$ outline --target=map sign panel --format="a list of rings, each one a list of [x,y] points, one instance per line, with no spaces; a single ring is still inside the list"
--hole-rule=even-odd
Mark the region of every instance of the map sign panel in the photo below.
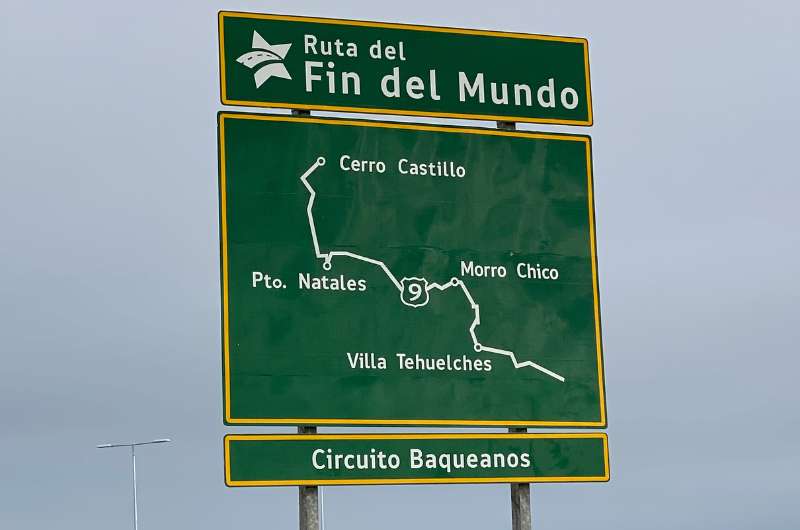
[[[294,108],[579,125],[592,125],[592,115],[587,39],[578,38],[412,25],[279,15],[221,12],[219,16],[220,84],[222,103],[229,105]]]
[[[572,433],[568,434],[409,434],[229,435],[225,437],[225,483],[230,487],[261,486],[340,485],[462,483],[556,482],[599,482],[609,480],[608,447],[606,435],[601,433]]]
[[[309,424],[606,426],[589,137],[393,123],[220,113],[219,120],[224,393],[224,418],[227,424]]]

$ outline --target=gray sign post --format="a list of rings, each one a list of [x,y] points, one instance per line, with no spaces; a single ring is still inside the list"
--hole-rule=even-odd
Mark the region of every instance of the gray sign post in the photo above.
[[[320,530],[319,494],[319,486],[299,486],[299,530]],[[297,430],[299,434],[316,434],[317,430],[316,426],[298,426]]]
[[[299,530],[320,530],[319,492],[318,486],[299,486]],[[307,426],[298,426],[297,429],[298,434],[317,434],[317,426]],[[310,111],[304,110],[292,110],[292,115],[306,116],[310,116]]]
[[[530,484],[526,483],[512,483],[510,487],[512,515],[512,530],[531,530],[532,526],[531,519]],[[497,128],[501,130],[516,130],[516,122],[497,121]],[[509,433],[523,433],[527,432],[527,428],[509,428]]]

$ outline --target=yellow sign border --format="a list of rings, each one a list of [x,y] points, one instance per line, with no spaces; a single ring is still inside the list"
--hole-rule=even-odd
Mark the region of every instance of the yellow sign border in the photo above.
[[[386,115],[449,118],[476,120],[505,121],[582,126],[593,126],[593,116],[589,59],[588,40],[584,38],[471,29],[396,23],[390,23],[345,19],[254,13],[234,11],[219,11],[218,19],[219,69],[221,102],[225,105],[308,110],[338,111],[360,113],[370,113]],[[312,105],[281,102],[263,102],[243,100],[232,100],[227,97],[227,86],[225,76],[224,17],[287,21],[381,28],[461,34],[576,43],[583,44],[584,65],[587,105],[587,120],[577,120],[507,116],[420,111],[349,106]]]
[[[220,112],[218,117],[220,219],[220,226],[222,281],[222,312],[224,391],[224,421],[230,425],[354,425],[421,426],[514,426],[537,427],[606,427],[606,409],[597,264],[592,166],[591,161],[591,142],[588,136],[450,126],[331,118],[301,117],[294,116]],[[600,421],[549,421],[393,419],[271,418],[232,418],[230,407],[230,360],[228,285],[228,262],[225,129],[225,119],[237,119],[284,122],[300,122],[336,126],[348,126],[382,128],[515,137],[583,142],[585,146],[588,187],[588,203],[592,272],[600,414]]]
[[[353,485],[438,484],[475,483],[535,483],[606,482],[610,480],[608,438],[606,433],[485,433],[466,434],[458,433],[427,433],[425,434],[317,434],[313,435],[291,434],[266,434],[262,435],[232,434],[224,436],[224,460],[225,484],[230,487],[276,486]],[[490,477],[468,478],[414,478],[388,479],[338,479],[316,480],[271,480],[233,481],[230,475],[230,441],[236,440],[282,441],[319,440],[414,440],[437,439],[457,440],[462,439],[560,439],[563,438],[603,439],[604,476],[548,477]]]

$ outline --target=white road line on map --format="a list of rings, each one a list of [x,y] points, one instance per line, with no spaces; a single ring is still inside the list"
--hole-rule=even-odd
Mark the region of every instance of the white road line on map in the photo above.
[[[519,362],[513,352],[483,345],[482,348],[483,351],[487,351],[498,354],[507,356],[511,358],[515,368],[519,368],[528,366],[536,369],[562,382],[566,381],[564,377],[537,364],[531,361],[527,361]]]
[[[330,270],[332,266],[331,262],[333,257],[347,257],[369,263],[380,267],[400,292],[402,297],[403,289],[402,284],[390,270],[384,262],[347,251],[332,251],[325,253],[320,251],[313,214],[313,207],[317,193],[308,181],[308,177],[318,168],[325,165],[325,157],[319,157],[300,178],[310,195],[306,210],[316,257],[323,260],[323,266],[324,270]],[[429,292],[434,289],[444,291],[453,287],[460,287],[474,312],[474,318],[468,330],[473,342],[473,347],[476,352],[485,351],[509,357],[516,369],[524,367],[531,367],[561,382],[566,382],[564,377],[542,366],[531,361],[518,361],[514,352],[481,344],[477,337],[476,329],[480,324],[480,308],[473,298],[465,283],[457,278],[452,278],[449,282],[442,284],[426,282],[425,290]]]
[[[324,157],[318,157],[314,164],[300,177],[300,179],[308,190],[310,194],[310,198],[308,202],[307,210],[307,215],[316,256],[318,258],[324,257],[321,253],[319,247],[312,211],[316,195],[315,190],[310,185],[307,180],[308,176],[320,166],[324,165],[325,161]]]
[[[392,282],[401,293],[403,289],[401,284],[394,275],[383,262],[354,253],[343,251],[332,251],[327,254],[327,261],[330,262],[330,258],[337,256],[351,257],[351,258],[363,261],[380,267],[387,275]]]

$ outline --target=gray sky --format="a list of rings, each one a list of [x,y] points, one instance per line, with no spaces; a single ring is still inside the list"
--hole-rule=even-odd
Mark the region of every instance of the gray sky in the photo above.
[[[223,2],[53,2],[7,2],[0,17],[2,206],[0,210],[2,363],[0,377],[0,527],[17,529],[64,528],[88,530],[128,527],[130,514],[129,463],[125,452],[95,451],[96,442],[172,436],[175,444],[142,449],[139,463],[141,528],[296,528],[296,488],[226,490],[223,484],[221,442],[224,432],[264,432],[268,429],[224,429],[221,420],[217,202],[216,113],[219,109],[216,13],[221,8],[583,36],[590,38],[595,126],[587,130],[593,137],[612,481],[607,484],[533,486],[534,527],[566,529],[787,529],[800,527],[798,374],[800,237],[798,231],[797,109],[800,8],[788,1],[732,2],[455,2],[278,1],[268,2]],[[326,529],[501,528],[510,526],[508,486],[326,487]]]

